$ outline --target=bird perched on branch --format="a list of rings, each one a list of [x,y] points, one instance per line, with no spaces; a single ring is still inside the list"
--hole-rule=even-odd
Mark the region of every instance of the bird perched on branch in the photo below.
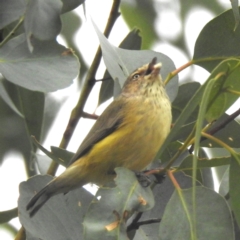
[[[171,111],[171,105],[167,95],[160,75],[161,63],[156,63],[156,57],[151,62],[135,70],[127,79],[123,87],[121,94],[109,105],[96,122],[72,159],[69,166],[62,174],[51,181],[33,197],[27,205],[31,217],[43,206],[46,201],[54,195],[61,193],[65,193],[88,183],[94,183],[100,186],[113,179],[115,167],[124,167],[136,171],[142,171],[152,161],[163,143],[169,132],[172,118]]]

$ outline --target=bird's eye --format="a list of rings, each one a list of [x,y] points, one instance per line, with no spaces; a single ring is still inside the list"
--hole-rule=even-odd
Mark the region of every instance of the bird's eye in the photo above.
[[[137,80],[140,76],[140,74],[136,73],[138,74],[134,74],[132,77],[133,80]]]

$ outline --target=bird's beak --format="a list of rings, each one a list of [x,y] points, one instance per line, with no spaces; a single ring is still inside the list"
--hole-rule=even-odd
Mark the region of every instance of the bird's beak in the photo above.
[[[156,63],[157,59],[155,56],[150,63],[149,63],[147,71],[146,70],[145,75],[149,75],[149,74],[157,76],[159,74],[162,64],[160,63]]]

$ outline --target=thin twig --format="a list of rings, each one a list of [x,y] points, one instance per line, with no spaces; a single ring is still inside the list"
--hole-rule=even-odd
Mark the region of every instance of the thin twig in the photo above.
[[[151,219],[139,222],[133,223],[135,224],[130,224],[127,229],[127,233],[128,232],[132,230],[138,229],[140,226],[154,223],[158,223],[162,221],[161,220],[160,218],[154,218],[156,219]]]

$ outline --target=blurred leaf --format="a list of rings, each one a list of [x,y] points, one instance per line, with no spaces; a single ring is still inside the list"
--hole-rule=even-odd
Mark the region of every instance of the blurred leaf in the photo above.
[[[23,15],[26,9],[27,2],[24,0],[4,0],[0,0],[0,29],[1,29],[12,22],[16,20]]]
[[[187,103],[188,103],[199,88],[201,85],[197,82],[191,82],[183,84],[179,87],[179,88],[177,97],[175,99],[172,104],[172,108],[173,122],[178,118],[182,111],[185,107]],[[188,122],[191,122],[196,121],[198,110],[198,106],[191,115],[188,120]]]
[[[24,117],[20,111],[19,111],[10,97],[8,93],[5,88],[5,87],[3,83],[3,79],[0,79],[0,95],[5,102],[11,109],[21,117],[23,118]]]
[[[0,132],[0,161],[2,164],[3,157],[6,153],[13,150],[13,151],[17,151],[22,154],[25,158],[26,159],[31,159],[32,149],[32,147],[27,134],[26,133],[26,128],[24,120],[18,115],[10,109],[8,105],[0,98],[0,127],[1,125]]]
[[[86,1],[84,0],[61,0],[63,4],[62,11],[62,13],[65,13],[74,9]]]
[[[121,86],[122,87],[126,79],[134,70],[143,65],[148,63],[155,57],[157,57],[157,61],[162,63],[161,74],[163,80],[169,73],[175,69],[175,65],[171,59],[165,55],[161,53],[148,50],[129,50],[118,48],[110,44],[104,35],[98,29],[94,22],[92,22],[99,39],[105,64],[110,74],[114,80],[118,79]],[[171,101],[175,100],[178,90],[178,76],[175,76],[169,83],[166,87],[166,90]],[[111,60],[114,59],[115,61]]]
[[[114,82],[110,75],[108,71],[106,70],[103,77],[104,81],[102,81],[102,84],[100,89],[98,105],[102,104],[104,102],[113,96],[114,88]],[[135,29],[130,32],[129,33],[121,43],[119,46],[119,47],[124,49],[139,50],[141,47],[141,38],[139,35],[139,30],[137,29]]]
[[[169,144],[161,155],[161,163],[165,163],[169,161],[170,161],[171,157],[172,158],[182,145],[180,142],[176,141],[174,141]],[[174,166],[176,163],[175,161]]]
[[[232,7],[233,12],[235,20],[234,32],[236,30],[239,24],[240,16],[239,14],[238,3],[240,1],[236,0],[230,0]]]
[[[43,93],[39,92],[34,92],[24,88],[19,87],[18,89],[19,95],[19,101],[21,106],[21,110],[25,117],[24,118],[25,123],[28,131],[28,136],[34,135],[36,138],[40,139],[41,135],[43,119],[44,109],[44,102],[45,98]]]
[[[17,217],[18,215],[18,210],[19,209],[15,208],[10,210],[0,212],[0,224],[2,224],[11,220],[12,219]]]
[[[152,192],[149,187],[143,188],[139,183],[134,173],[128,169],[120,168],[116,168],[115,170],[117,174],[115,181],[117,186],[114,188],[109,188],[105,187],[99,189],[96,196],[101,196],[101,200],[97,203],[95,199],[90,205],[88,211],[84,219],[83,226],[84,224],[84,236],[86,240],[91,239],[110,239],[120,239],[122,240],[127,239],[125,221],[135,212],[142,212],[150,209],[153,207],[154,203]]]
[[[199,169],[204,168],[217,167],[215,166],[229,165],[231,160],[231,157],[221,157],[217,158],[210,158],[212,159],[204,158],[199,158],[197,162],[197,168]],[[185,158],[181,164],[177,169],[177,171],[186,170],[192,170],[193,160],[193,156],[191,155],[186,158]]]
[[[192,82],[181,85],[179,88],[178,94],[176,98],[172,104],[172,108],[173,124],[177,119],[180,115],[183,110],[190,101],[193,96],[200,87],[201,86],[199,83],[195,82]],[[176,134],[173,138],[172,141],[176,141],[176,140],[180,141],[184,141],[188,135],[189,135],[193,128],[196,122],[198,112],[199,108],[200,107],[196,106],[186,121],[184,125],[182,125],[178,132]]]
[[[67,165],[67,164],[63,159],[58,157],[54,154],[46,149],[38,142],[34,136],[31,136],[31,138],[34,144],[43,152],[50,158],[59,164],[60,164],[66,167]],[[62,151],[64,151],[63,149]]]
[[[154,207],[150,210],[145,212],[142,216],[139,221],[145,221],[151,219],[162,219],[164,212],[165,209],[175,189],[171,181],[167,176],[166,178],[161,184],[157,184],[154,188],[153,191],[155,202],[155,203]],[[150,240],[155,239],[153,240],[157,240],[159,239],[158,235],[159,223],[144,225],[143,225],[139,228],[141,229],[145,232],[149,239]],[[176,181],[180,183],[182,188],[190,188],[192,185],[192,180],[193,179],[181,172],[178,172],[174,174]],[[175,218],[175,214],[171,217]],[[174,238],[170,238],[171,240],[175,240]],[[168,228],[164,229],[168,231]],[[160,224],[161,226],[161,221]]]
[[[234,213],[235,218],[238,224],[239,227],[240,225],[240,200],[239,202],[240,196],[240,184],[239,186],[240,180],[240,166],[238,161],[232,157],[232,160],[230,165],[229,176],[229,191],[230,197],[231,207]]]
[[[28,202],[34,194],[34,192],[38,191],[44,187],[47,183],[53,179],[53,177],[45,175],[46,176],[36,176],[31,178],[26,182],[22,182],[20,185],[20,196],[18,201],[19,217],[20,221],[27,232],[30,232],[32,236],[38,239],[57,240],[67,240],[65,239],[71,240],[82,239],[83,229],[81,222],[84,216],[93,197],[90,193],[83,188],[79,188],[70,192],[66,194],[59,194],[53,197],[48,201],[44,205],[38,212],[34,217],[30,218],[29,214],[26,210],[26,206]]]
[[[44,114],[43,125],[41,135],[41,142],[44,142],[49,132],[49,131],[54,123],[62,106],[66,100],[66,98],[60,99],[56,99],[51,93],[47,94],[49,93],[45,94],[45,101]]]
[[[184,108],[181,112],[181,113],[175,122],[168,136],[165,140],[164,144],[161,147],[157,154],[157,156],[161,156],[169,144],[175,137],[178,133],[179,134],[180,129],[184,126],[184,124],[186,121],[196,109],[197,106],[198,108],[199,102],[200,102],[204,91],[207,84],[209,80],[207,80],[201,87],[197,89],[197,90],[191,98],[186,104]]]
[[[229,165],[228,167],[223,175],[223,176],[220,183],[219,190],[219,194],[223,195],[221,196],[226,196],[229,192]]]
[[[61,165],[68,166],[70,161],[74,154],[74,153],[61,148],[56,147],[52,146],[51,147],[51,151],[54,155],[60,159],[62,159],[64,163],[64,164]]]
[[[89,67],[87,63],[85,61],[85,57],[82,55],[81,50],[79,47],[79,42],[75,40],[77,36],[76,34],[80,31],[81,31],[81,28],[84,24],[85,20],[81,18],[81,16],[76,12],[78,11],[71,11],[61,15],[62,27],[60,35],[63,37],[67,45],[67,46],[71,46],[72,49],[74,49],[74,54],[76,55],[80,62],[80,72],[77,80],[81,83],[85,79],[85,75]]]
[[[34,160],[36,161],[38,168],[39,171],[41,175],[47,174],[49,168],[51,163],[52,163],[52,159],[48,156],[46,155],[35,154],[35,156]]]
[[[6,78],[8,80],[16,84],[31,90],[44,92],[55,91],[67,87],[72,83],[72,79],[77,75],[79,67],[77,59],[74,56],[71,50],[67,49],[53,41],[46,41],[42,42],[32,38],[32,43],[34,47],[34,50],[32,54],[28,50],[26,41],[24,35],[21,35],[12,39],[0,49],[0,71]]]
[[[196,60],[203,58],[207,58],[207,60],[199,62],[196,64],[202,67],[211,72],[224,58],[236,56],[237,58],[240,54],[240,29],[239,27],[234,31],[235,22],[232,10],[228,10],[215,18],[206,24],[199,35],[195,44],[194,55],[193,59]],[[212,62],[213,58],[219,58],[213,61]]]
[[[128,235],[129,239],[138,240],[149,240],[149,235],[145,235],[147,234],[143,231],[144,230],[140,228],[136,231],[132,231],[128,232]]]
[[[213,239],[224,240],[228,239],[234,240],[234,229],[233,222],[230,210],[226,201],[220,195],[213,191],[203,187],[196,187],[196,201],[197,229],[198,239]],[[159,233],[159,239],[163,240],[170,239],[190,239],[190,235],[191,236],[189,223],[184,209],[177,193],[176,190],[168,203],[163,216],[162,220],[160,224]],[[187,204],[188,211],[192,211],[192,189],[188,189],[186,190],[182,190],[181,192]]]
[[[216,79],[213,90],[211,92],[211,97],[210,95],[208,110],[206,114],[206,119],[210,122],[219,118],[238,98],[240,96],[229,92],[228,93],[228,89],[240,92],[240,61],[236,59],[230,59],[221,62],[213,71],[209,77],[209,79],[213,78]]]
[[[218,131],[214,134],[215,137],[221,140],[230,146],[235,148],[238,147],[239,147],[240,137],[239,133],[240,127],[239,123],[237,121],[233,120]],[[218,126],[225,122],[229,117],[229,115],[224,113],[208,130],[208,132],[210,132]],[[207,139],[200,143],[202,147],[215,148],[219,148],[220,146],[215,142],[208,139]]]
[[[156,9],[153,4],[153,1],[146,1],[136,0],[134,4],[128,1],[122,1],[121,4],[121,13],[125,21],[128,25],[130,29],[137,28],[141,29],[141,34],[143,38],[143,49],[149,49],[154,41],[157,39],[157,35],[155,31],[154,24],[155,21],[157,17]]]
[[[51,40],[55,39],[60,32],[61,28],[61,24],[60,15],[62,7],[62,2],[58,0],[59,1],[53,0],[47,0],[43,1],[39,0],[29,0],[28,3],[25,15],[24,24],[25,29],[29,48],[32,52],[34,46],[31,44],[32,34],[36,38],[40,40]]]
[[[207,80],[195,93],[191,99],[187,102],[184,109],[182,109],[181,113],[174,124],[168,136],[158,154],[159,157],[167,146],[174,138],[176,141],[176,135],[179,134],[179,131],[186,121],[196,109],[199,104],[206,87],[209,81],[214,78],[226,73],[230,75],[229,76],[225,84],[224,82],[224,88],[225,86],[223,93],[221,90],[219,97],[215,95],[215,88],[214,87],[210,97],[210,102],[208,108],[207,114],[206,115],[209,121],[214,120],[221,116],[233,103],[239,96],[229,93],[225,93],[226,89],[225,88],[231,89],[233,84],[237,88],[236,90],[240,89],[240,82],[234,81],[238,76],[234,74],[238,72],[238,60],[230,59],[231,60],[226,60],[221,63],[216,67]],[[229,66],[232,63],[232,74],[228,73]],[[216,87],[216,88],[219,93],[219,88]],[[226,102],[223,104],[222,99]],[[191,129],[187,128],[188,132]],[[224,95],[228,94],[227,97]],[[219,87],[223,88],[223,86]]]

